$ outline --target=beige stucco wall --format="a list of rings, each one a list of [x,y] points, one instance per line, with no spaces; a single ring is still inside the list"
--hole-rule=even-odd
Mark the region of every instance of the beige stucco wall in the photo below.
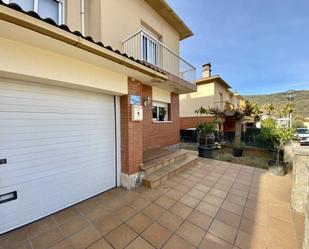
[[[72,31],[81,31],[81,24],[80,11],[81,13],[80,6],[80,1],[78,0],[65,0],[64,2],[63,0],[64,8],[64,23],[69,26]]]
[[[110,71],[92,64],[89,64],[79,60],[49,51],[21,43],[6,39],[0,37],[0,77],[6,77],[7,75],[22,76],[22,79],[27,79],[31,78],[36,79],[42,79],[39,83],[54,82],[64,86],[68,86],[95,89],[108,93],[119,94],[127,94],[127,76]]]
[[[86,34],[92,36],[96,39],[100,38],[103,43],[111,46],[116,49],[122,51],[123,49],[122,41],[139,30],[142,26],[142,22],[145,23],[162,36],[162,42],[177,53],[179,53],[179,35],[174,28],[173,28],[154,10],[143,0],[121,0],[116,1],[106,0],[86,0],[86,11],[90,11],[86,15]]]
[[[154,87],[152,89],[152,97],[154,101],[157,101],[167,103],[171,103],[171,92],[167,91],[166,90]]]
[[[197,85],[197,92],[186,94],[180,95],[180,117],[192,117],[197,115],[193,112],[197,109],[202,106],[205,107],[213,107],[214,105],[214,101],[215,83],[208,83],[210,84]]]
[[[215,107],[221,108],[222,106],[223,110],[225,108],[225,104],[223,103],[219,103],[220,101],[220,93],[222,93],[223,97],[223,102],[231,102],[233,101],[231,97],[230,98],[230,93],[225,87],[218,83],[216,83],[215,86],[215,91],[214,100],[215,104],[214,107],[217,108]]]

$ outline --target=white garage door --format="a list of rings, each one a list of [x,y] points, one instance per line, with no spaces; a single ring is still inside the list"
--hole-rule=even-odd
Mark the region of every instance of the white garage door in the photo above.
[[[7,231],[52,213],[116,186],[115,143],[115,124],[114,97],[112,96],[64,88],[32,83],[11,82],[0,79],[0,215],[0,234]],[[10,198],[15,200],[5,201]]]

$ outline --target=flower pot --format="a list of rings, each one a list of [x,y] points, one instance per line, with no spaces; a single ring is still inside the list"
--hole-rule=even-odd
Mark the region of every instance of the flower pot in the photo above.
[[[242,157],[243,152],[243,148],[233,148],[233,156],[238,157]]]
[[[209,147],[200,145],[199,147],[198,145],[199,157],[208,158],[213,158],[213,157],[212,153],[214,149]]]
[[[214,133],[209,133],[205,134],[199,134],[199,140],[198,138],[199,144],[200,145],[202,146],[213,147],[215,143],[215,137]]]
[[[268,167],[269,165],[268,169],[270,174],[274,176],[284,176],[286,174],[287,164],[288,163],[281,162],[277,163],[276,160],[269,160],[268,163]]]
[[[277,150],[273,149],[270,149],[268,150],[269,156],[271,159],[272,160],[276,161],[277,157]],[[281,150],[279,154],[279,161],[282,162],[283,162],[284,154],[285,153]]]

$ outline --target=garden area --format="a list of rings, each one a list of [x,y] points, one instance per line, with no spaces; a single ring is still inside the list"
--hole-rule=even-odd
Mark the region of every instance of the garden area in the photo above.
[[[268,167],[269,154],[266,150],[258,148],[251,148],[249,147],[244,149],[242,157],[237,157],[233,156],[233,147],[228,146],[224,146],[220,149],[215,149],[213,152],[213,159],[215,160],[228,162],[240,164],[258,168],[267,169]],[[180,145],[182,149],[185,149],[194,151],[198,151],[198,144],[194,143],[182,142],[181,145]]]

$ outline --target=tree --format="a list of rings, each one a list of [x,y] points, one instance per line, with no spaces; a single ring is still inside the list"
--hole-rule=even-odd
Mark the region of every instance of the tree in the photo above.
[[[275,114],[276,110],[275,111],[275,106],[271,103],[267,105],[266,105],[265,109],[265,113],[268,115],[272,115]]]

